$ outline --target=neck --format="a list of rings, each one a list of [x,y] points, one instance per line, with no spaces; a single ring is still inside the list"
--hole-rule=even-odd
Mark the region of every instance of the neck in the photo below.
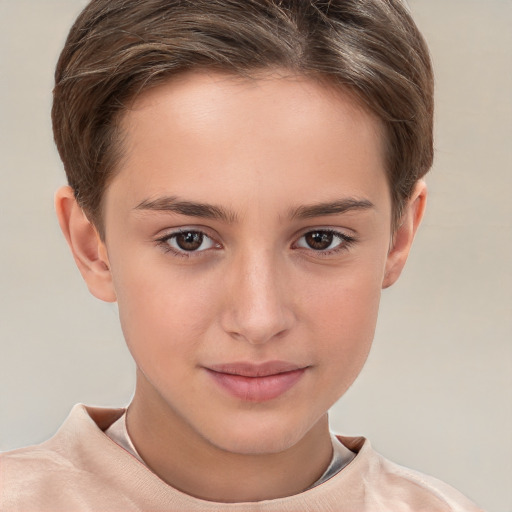
[[[219,502],[250,502],[275,499],[300,493],[312,485],[324,472],[332,457],[332,446],[326,414],[293,446],[279,453],[247,454],[229,452],[214,445],[193,429],[158,395],[152,393],[148,382],[139,374],[136,392],[127,414],[127,429],[138,452],[151,470],[169,485],[185,493],[205,500]]]

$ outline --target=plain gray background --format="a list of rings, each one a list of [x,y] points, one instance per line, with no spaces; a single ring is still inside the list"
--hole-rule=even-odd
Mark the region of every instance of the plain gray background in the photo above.
[[[428,179],[430,196],[427,216],[418,236],[406,270],[398,284],[384,292],[375,345],[367,365],[358,381],[331,411],[331,424],[336,432],[367,435],[377,449],[392,460],[436,476],[454,485],[490,512],[512,512],[512,29],[512,1],[504,0],[410,0],[411,9],[431,48],[437,77],[436,164]],[[102,303],[89,296],[58,229],[53,210],[53,192],[65,179],[52,139],[49,117],[53,71],[63,40],[85,0],[0,0],[0,232],[0,451],[41,441],[53,434],[75,403],[118,406],[128,404],[132,392],[134,368],[122,338],[114,306]]]

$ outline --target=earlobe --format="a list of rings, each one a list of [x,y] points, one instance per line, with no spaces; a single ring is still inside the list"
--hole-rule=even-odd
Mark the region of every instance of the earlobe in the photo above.
[[[55,208],[61,229],[67,241],[79,270],[91,293],[96,297],[107,302],[116,302],[116,296],[112,280],[106,247],[93,224],[87,218],[78,204],[71,188],[66,186],[60,188],[55,194]]]
[[[387,257],[384,279],[383,278],[382,288],[386,288],[394,284],[400,275],[405,265],[414,237],[423,217],[426,205],[427,191],[427,186],[423,180],[419,180],[416,184],[413,193],[408,201],[401,218],[399,226],[397,227],[393,237],[393,241]]]

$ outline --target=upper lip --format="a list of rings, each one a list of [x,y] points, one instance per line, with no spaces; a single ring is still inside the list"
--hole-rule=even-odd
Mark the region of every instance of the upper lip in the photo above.
[[[248,377],[263,377],[307,368],[307,366],[305,366],[283,361],[269,361],[261,363],[240,362],[228,363],[208,366],[207,369],[215,372]]]

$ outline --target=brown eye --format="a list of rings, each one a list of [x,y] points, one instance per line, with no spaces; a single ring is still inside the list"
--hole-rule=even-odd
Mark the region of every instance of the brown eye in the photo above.
[[[161,238],[159,242],[167,247],[173,252],[182,254],[195,252],[199,253],[216,247],[218,245],[207,235],[201,231],[183,230]]]
[[[335,236],[332,232],[324,231],[313,231],[308,233],[304,237],[305,241],[309,247],[315,250],[323,251],[329,249],[333,242]]]
[[[203,233],[191,231],[189,232],[183,232],[178,234],[174,237],[179,248],[186,251],[195,251],[200,248],[203,242],[204,237]]]
[[[339,250],[347,248],[356,241],[354,238],[350,236],[334,230],[324,229],[318,229],[306,233],[298,240],[296,244],[298,247],[308,249],[319,252],[326,252],[333,253]]]

